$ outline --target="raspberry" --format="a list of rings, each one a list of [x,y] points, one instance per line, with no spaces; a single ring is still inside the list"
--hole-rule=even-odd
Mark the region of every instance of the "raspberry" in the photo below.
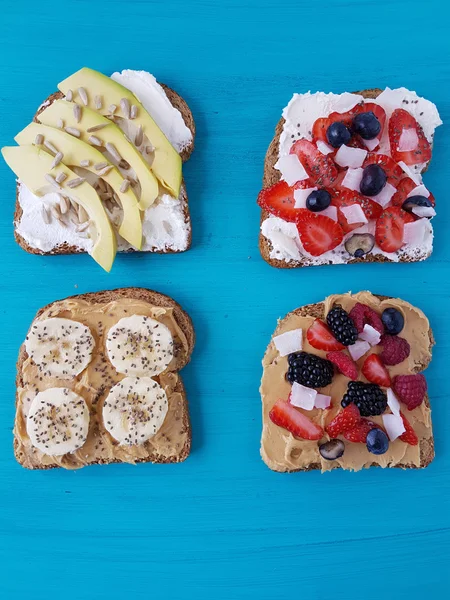
[[[381,334],[383,334],[384,328],[381,318],[376,312],[369,307],[360,303],[356,303],[350,312],[349,316],[353,321],[357,329],[358,333],[362,332],[365,324],[369,324]]]
[[[353,404],[351,404],[338,413],[326,428],[326,431],[331,438],[335,438],[338,434],[352,430],[357,426],[361,419],[361,417],[358,408]]]
[[[406,405],[409,410],[412,410],[421,404],[427,390],[427,384],[424,375],[420,374],[416,374],[412,375],[399,375],[394,377],[392,383],[392,388],[400,400]]]
[[[340,373],[353,380],[356,380],[358,376],[358,370],[356,365],[352,359],[347,355],[342,352],[336,351],[331,351],[333,352],[328,352],[326,356],[328,360],[335,364]]]
[[[384,347],[380,357],[385,365],[396,365],[404,361],[410,355],[410,345],[406,339],[393,335],[386,334],[381,336],[380,344]]]
[[[358,425],[353,429],[343,434],[344,438],[350,442],[359,443],[366,443],[367,433],[373,429],[373,428],[378,427],[375,423],[365,419],[361,419]]]
[[[413,428],[408,421],[404,415],[400,411],[400,415],[402,418],[405,429],[405,432],[398,438],[410,445],[418,445],[418,438]]]

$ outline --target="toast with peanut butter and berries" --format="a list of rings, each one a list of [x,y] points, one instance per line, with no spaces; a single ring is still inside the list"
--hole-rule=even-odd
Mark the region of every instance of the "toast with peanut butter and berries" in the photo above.
[[[84,294],[53,302],[38,311],[19,353],[16,384],[16,412],[14,430],[14,450],[17,461],[26,469],[48,469],[60,467],[74,470],[91,464],[127,463],[171,463],[184,461],[190,452],[191,432],[186,394],[179,371],[189,362],[195,339],[192,323],[186,312],[168,296],[142,288],[124,288],[115,290]]]
[[[263,419],[261,454],[265,463],[274,471],[289,472],[319,469],[326,471],[338,468],[355,471],[373,466],[407,468],[424,468],[434,459],[434,445],[427,383],[423,372],[431,361],[431,351],[434,341],[429,321],[421,310],[402,300],[362,292],[328,296],[325,301],[296,309],[280,320],[264,356],[261,388]]]
[[[317,92],[294,95],[284,110],[265,158],[263,188],[258,197],[261,214],[259,245],[262,256],[272,267],[285,268],[366,262],[413,262],[426,259],[432,253],[433,241],[432,217],[436,215],[434,195],[424,186],[422,175],[431,160],[435,128],[443,123],[433,103],[404,88],[393,89],[387,88],[340,94]]]

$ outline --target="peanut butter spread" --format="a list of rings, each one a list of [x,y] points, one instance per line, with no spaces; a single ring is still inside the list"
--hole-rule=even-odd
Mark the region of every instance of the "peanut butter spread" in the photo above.
[[[364,444],[345,441],[345,451],[342,457],[333,461],[324,460],[318,450],[318,446],[329,439],[327,433],[319,442],[300,439],[270,421],[269,412],[278,399],[287,399],[291,390],[291,384],[286,380],[285,375],[288,369],[288,356],[281,358],[272,340],[263,359],[263,375],[260,389],[262,398],[263,412],[263,428],[261,444],[261,454],[263,459],[270,468],[277,471],[288,471],[305,469],[312,465],[319,466],[325,471],[340,467],[350,470],[359,470],[375,464],[384,467],[399,465],[409,465],[420,466],[420,450],[421,442],[432,437],[431,412],[427,402],[423,402],[420,406],[411,411],[402,405],[402,410],[414,429],[419,439],[419,445],[413,446],[398,439],[390,443],[387,453],[378,456],[369,452]],[[409,342],[411,349],[409,357],[401,363],[388,368],[391,376],[417,373],[426,367],[431,359],[430,327],[428,320],[422,311],[399,299],[392,298],[381,300],[369,292],[362,292],[355,294],[331,295],[324,302],[324,317],[335,304],[340,304],[348,313],[358,301],[369,306],[380,314],[386,307],[394,307],[404,315],[405,325],[400,335]],[[319,391],[332,397],[332,406],[328,409],[314,409],[304,413],[310,418],[324,427],[334,418],[341,408],[340,402],[346,391],[349,379],[341,374],[335,374],[332,384]],[[327,354],[310,346],[306,338],[306,332],[316,316],[301,316],[292,312],[279,323],[275,336],[300,327],[303,331],[303,350],[324,358]],[[371,349],[371,353],[379,353],[382,349],[379,345]],[[369,418],[382,426],[382,417]],[[357,361],[359,370],[366,356]]]
[[[54,303],[40,315],[37,320],[59,317],[78,321],[89,327],[95,340],[94,354],[89,365],[80,375],[69,380],[42,376],[30,357],[26,357],[20,371],[14,432],[16,439],[16,454],[23,457],[22,464],[30,469],[40,466],[59,466],[71,469],[79,468],[91,463],[116,461],[132,463],[160,458],[166,462],[175,461],[189,440],[189,429],[185,413],[182,381],[177,372],[185,363],[189,353],[188,340],[174,317],[173,308],[157,307],[138,299],[124,298],[106,303],[93,304],[79,299],[71,298]],[[144,315],[159,321],[170,329],[174,342],[174,357],[164,372],[154,378],[165,390],[168,400],[168,412],[160,430],[144,444],[130,446],[120,444],[107,432],[102,421],[102,406],[111,388],[125,377],[117,372],[108,359],[105,349],[105,342],[108,330],[120,319],[131,315]],[[90,410],[90,422],[87,440],[79,450],[62,456],[48,456],[32,446],[26,430],[26,416],[31,402],[37,393],[52,387],[67,387],[84,398]]]

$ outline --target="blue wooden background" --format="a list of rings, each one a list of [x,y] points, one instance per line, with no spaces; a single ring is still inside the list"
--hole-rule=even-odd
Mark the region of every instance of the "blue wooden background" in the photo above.
[[[124,68],[146,69],[181,93],[191,106],[197,125],[196,151],[185,169],[194,229],[192,250],[180,256],[135,255],[118,257],[111,275],[104,274],[88,256],[34,257],[23,252],[13,241],[14,176],[0,163],[1,321],[0,370],[0,598],[129,599],[153,598],[211,600],[302,598],[308,599],[439,598],[448,595],[450,548],[450,410],[448,371],[450,356],[449,293],[450,289],[449,126],[450,122],[448,8],[443,0],[321,0],[230,0],[126,1],[122,0],[32,1],[2,2],[0,25],[0,145],[11,144],[15,133],[30,120],[37,106],[65,76],[85,65],[107,73]],[[184,371],[193,425],[192,456],[182,465],[91,467],[78,472],[27,472],[16,464],[12,452],[15,365],[18,348],[37,309],[45,303],[76,293],[131,285],[146,286],[171,295],[192,315],[198,335],[193,361]],[[436,102],[446,124],[437,133],[432,167],[424,180],[437,198],[436,243],[433,258],[421,264],[337,266],[277,272],[262,261],[257,246],[259,211],[254,201],[260,186],[264,155],[280,113],[294,91],[336,91],[405,85]],[[404,298],[427,312],[436,335],[435,357],[427,373],[432,401],[437,458],[426,471],[372,470],[356,474],[344,472],[281,475],[270,472],[259,458],[261,358],[279,316],[302,304],[318,301],[330,293],[364,289]]]

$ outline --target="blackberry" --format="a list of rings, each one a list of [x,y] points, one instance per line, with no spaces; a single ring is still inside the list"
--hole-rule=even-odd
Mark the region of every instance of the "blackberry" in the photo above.
[[[353,321],[342,307],[336,306],[330,310],[327,316],[327,323],[332,331],[335,338],[341,343],[346,346],[353,345],[356,341],[358,336],[358,332]]]
[[[289,355],[288,359],[289,367],[286,375],[287,379],[290,383],[296,382],[304,386],[311,388],[321,388],[331,384],[334,371],[333,365],[330,361],[306,352],[297,352]]]
[[[342,400],[341,404],[344,408],[353,402],[360,411],[361,417],[381,415],[386,410],[387,404],[387,397],[383,390],[376,384],[357,381],[350,381],[348,384],[347,391]]]

